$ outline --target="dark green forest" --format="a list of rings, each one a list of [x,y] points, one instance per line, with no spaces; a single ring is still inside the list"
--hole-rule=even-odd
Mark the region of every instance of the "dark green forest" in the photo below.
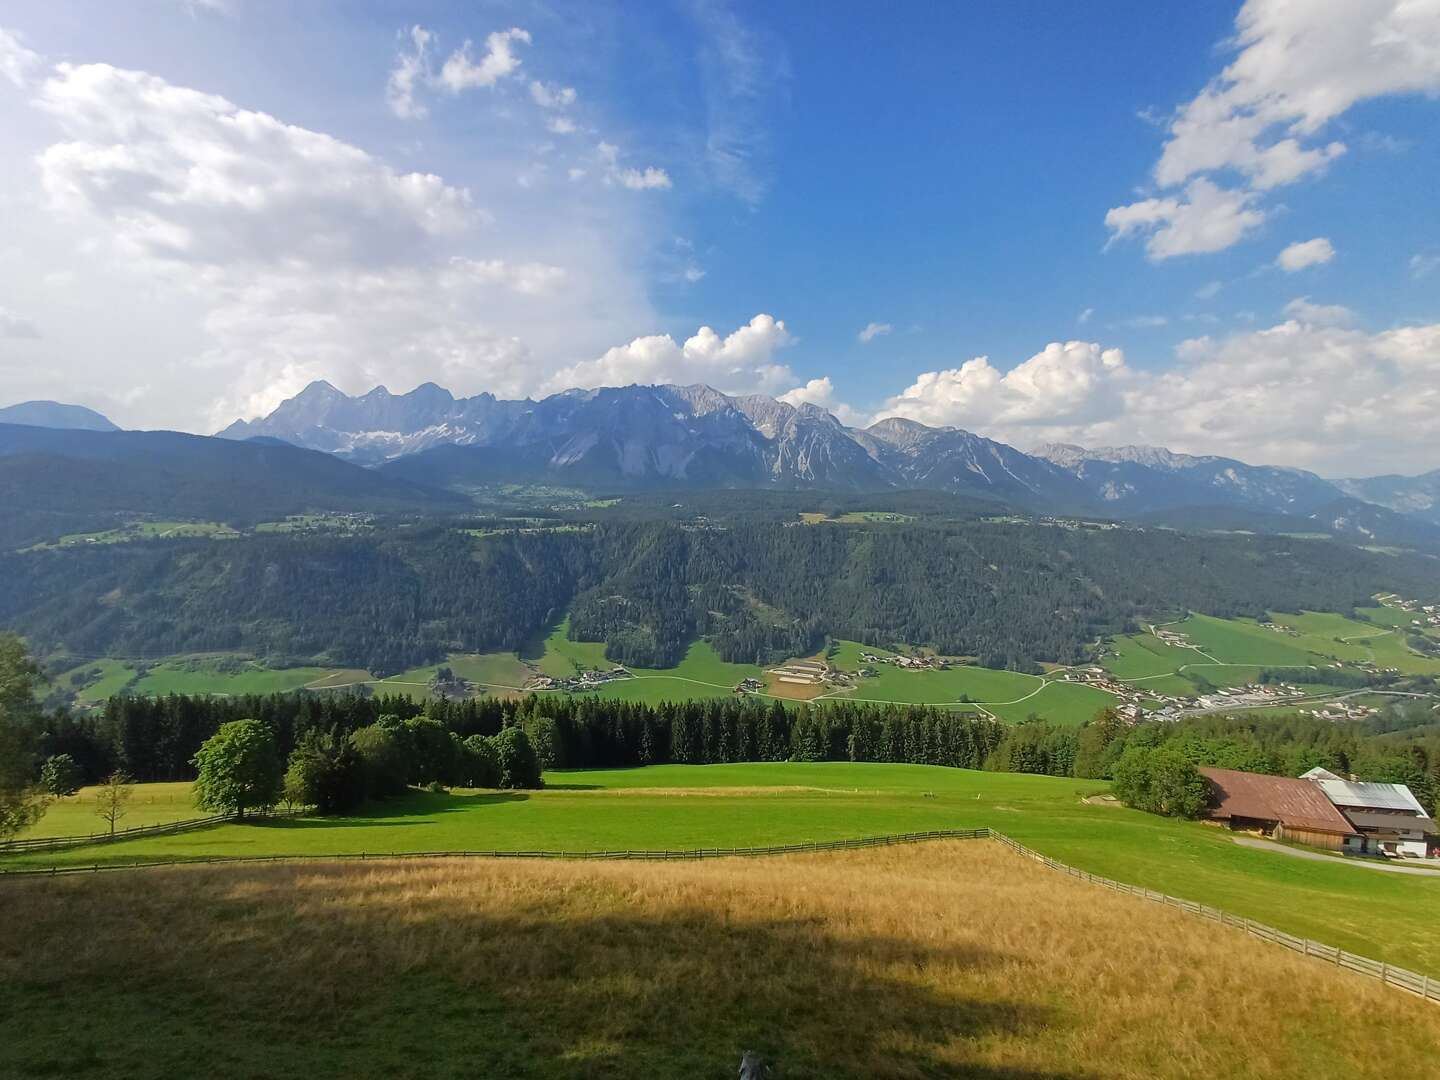
[[[1198,611],[1219,616],[1261,615],[1267,610],[1350,610],[1380,589],[1431,597],[1438,589],[1432,558],[1382,555],[1330,542],[1262,536],[1198,536],[1162,530],[1092,530],[978,520],[875,526],[805,526],[742,520],[730,523],[602,522],[585,531],[517,530],[478,537],[444,524],[382,528],[362,536],[257,535],[223,543],[174,539],[0,555],[0,625],[26,635],[34,653],[149,658],[200,650],[243,650],[281,665],[307,662],[362,667],[382,675],[442,659],[447,653],[519,649],[569,611],[574,638],[607,642],[607,656],[629,664],[672,666],[696,637],[707,636],[727,661],[762,662],[820,647],[826,636],[877,644],[922,644],[998,667],[1033,670],[1037,661],[1082,661],[1099,637],[1133,628],[1136,620]]]

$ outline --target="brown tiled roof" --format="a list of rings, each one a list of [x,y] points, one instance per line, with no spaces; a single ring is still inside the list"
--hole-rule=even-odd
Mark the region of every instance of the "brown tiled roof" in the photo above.
[[[1211,818],[1224,819],[1239,817],[1278,822],[1288,827],[1344,835],[1355,834],[1354,827],[1329,800],[1316,784],[1310,781],[1202,766],[1199,771],[1210,783],[1212,794]]]

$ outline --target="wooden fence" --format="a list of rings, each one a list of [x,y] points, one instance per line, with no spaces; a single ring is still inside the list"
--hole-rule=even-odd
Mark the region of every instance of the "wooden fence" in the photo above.
[[[118,829],[114,833],[106,832],[83,835],[16,839],[0,844],[0,856],[52,851],[84,846],[116,842],[150,836],[180,833],[215,825],[237,822],[234,815],[223,814],[199,818]],[[245,820],[278,818],[303,815],[309,810],[257,810],[247,812]]]
[[[460,858],[671,861],[755,857],[851,850],[942,840],[991,838],[1013,851],[1048,868],[1117,892],[1158,903],[1244,932],[1259,939],[1408,992],[1440,1005],[1440,980],[1315,941],[1297,937],[1261,923],[1202,904],[1099,876],[1043,855],[994,830],[983,828],[961,830],[936,830],[831,841],[739,848],[705,848],[674,850],[601,850],[579,851],[547,850],[479,850],[391,853],[340,853],[325,855],[225,856],[26,869],[0,869],[0,879],[65,876],[115,870],[191,865],[359,861],[386,861]],[[179,831],[234,819],[222,817],[143,828],[152,835],[158,831]],[[290,811],[258,816],[281,816],[302,811]]]
[[[1026,847],[1003,834],[990,830],[988,835],[1012,850],[1049,868],[1109,889],[1171,907],[1242,931],[1260,939],[1326,962],[1342,969],[1375,979],[1386,985],[1402,989],[1440,1005],[1440,981],[1397,966],[1363,957],[1329,945],[1292,935],[1253,920],[1181,898],[1112,880],[1067,865]]]

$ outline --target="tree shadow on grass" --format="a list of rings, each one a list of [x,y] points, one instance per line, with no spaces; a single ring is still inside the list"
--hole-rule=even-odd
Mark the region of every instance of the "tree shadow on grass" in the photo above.
[[[182,944],[147,965],[144,994],[108,995],[83,950],[61,972],[46,970],[16,1001],[17,1044],[0,1052],[0,1068],[40,1064],[64,1046],[76,1017],[106,1035],[95,1074],[174,1076],[203,1056],[210,1076],[267,1076],[587,1078],[733,1077],[742,1051],[754,1049],[775,1065],[774,1080],[959,1077],[987,1080],[1074,1080],[1082,1071],[1013,1069],[984,1063],[984,1050],[1013,1040],[1042,1041],[1077,1022],[1044,1005],[1046,975],[1039,969],[978,941],[938,943],[843,931],[816,917],[755,916],[662,902],[658,911],[627,910],[634,898],[582,877],[556,879],[557,893],[517,900],[503,912],[460,874],[413,880],[407,889],[326,869],[301,881],[254,868],[233,868],[195,881],[169,932]],[[158,879],[133,880],[104,912],[106,951],[146,950]],[[1014,968],[998,993],[976,981],[1004,966]],[[215,923],[246,949],[216,947]]]

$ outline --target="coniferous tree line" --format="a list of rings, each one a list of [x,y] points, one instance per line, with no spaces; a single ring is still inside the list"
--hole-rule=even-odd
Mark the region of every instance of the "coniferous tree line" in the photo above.
[[[462,784],[476,777],[461,775],[468,767],[452,746],[521,730],[543,769],[798,760],[837,760],[906,762],[981,769],[1005,737],[1006,727],[995,720],[924,706],[881,706],[841,703],[811,709],[751,697],[653,705],[599,698],[532,695],[515,699],[436,700],[419,705],[407,697],[366,697],[346,695],[279,694],[222,698],[173,695],[156,698],[116,696],[95,717],[81,717],[62,711],[47,716],[36,733],[37,760],[66,754],[88,783],[119,769],[139,782],[193,779],[195,754],[225,723],[255,719],[273,734],[278,755],[288,760],[297,749],[386,727],[405,740],[405,759],[417,763],[404,782]]]
[[[1367,552],[1339,544],[1262,536],[1197,536],[1161,530],[1080,530],[1040,525],[970,521],[874,526],[797,526],[745,519],[701,528],[665,522],[603,522],[586,531],[512,532],[480,536],[439,524],[348,537],[265,535],[224,542],[190,541],[104,545],[0,555],[0,624],[25,632],[37,652],[64,650],[75,656],[157,658],[181,652],[242,650],[280,664],[314,662],[387,674],[460,653],[519,648],[570,610],[572,637],[605,643],[611,660],[641,666],[670,666],[697,636],[707,636],[727,661],[768,661],[816,649],[826,636],[878,645],[925,644],[951,655],[974,655],[986,666],[1034,670],[1037,661],[1081,662],[1100,636],[1134,628],[1138,620],[1200,611],[1222,617],[1298,609],[1348,611],[1384,589],[1423,599],[1436,593],[1430,562]]]

